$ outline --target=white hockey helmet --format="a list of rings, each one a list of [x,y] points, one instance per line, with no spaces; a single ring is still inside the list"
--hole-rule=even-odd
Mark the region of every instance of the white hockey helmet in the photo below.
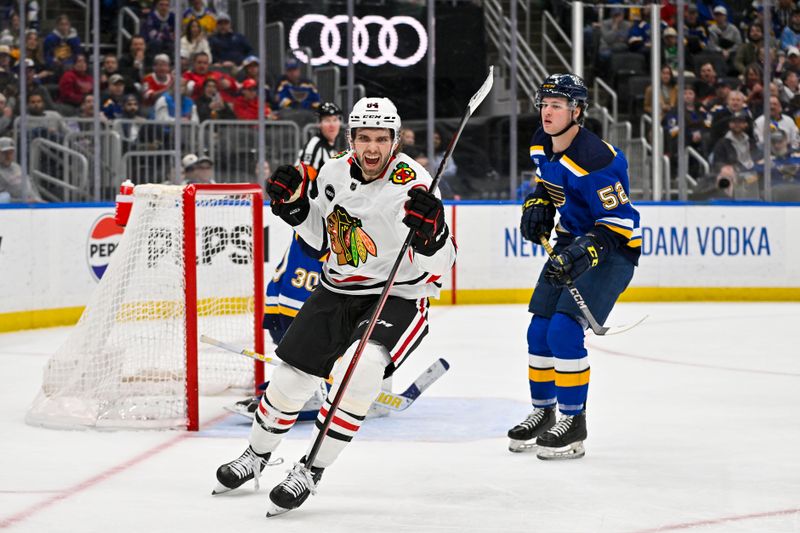
[[[351,111],[348,123],[348,134],[352,147],[353,134],[355,129],[360,128],[387,128],[392,131],[393,139],[393,152],[399,143],[399,134],[401,123],[396,107],[390,99],[383,97],[365,97],[356,102]]]

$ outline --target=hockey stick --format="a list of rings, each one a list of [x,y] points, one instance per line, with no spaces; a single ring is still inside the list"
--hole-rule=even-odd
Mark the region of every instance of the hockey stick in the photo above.
[[[383,391],[382,390],[373,402],[394,411],[402,411],[406,409],[426,390],[436,381],[449,370],[449,363],[440,357],[426,369],[406,390],[399,394]],[[200,341],[249,358],[275,365],[277,364],[276,360],[248,349],[239,347],[201,334]]]
[[[388,297],[401,263],[405,256],[415,231],[410,228],[378,300],[376,307],[339,385],[338,390],[305,462],[305,468],[310,480],[312,467],[325,437],[329,430],[335,414],[351,379],[355,368],[370,337]],[[444,169],[470,117],[488,94],[492,87],[493,81],[493,67],[490,67],[489,73],[482,85],[469,101],[468,106],[456,132],[450,141],[429,190],[432,194],[435,191]]]
[[[646,315],[635,323],[627,325],[612,327],[601,326],[593,316],[579,291],[570,277],[565,276],[565,283],[574,301],[596,335],[601,336],[605,336],[617,334],[629,330],[643,322],[649,316]],[[540,243],[545,249],[551,260],[555,260],[556,256],[555,252],[546,235],[540,235]]]
[[[225,342],[201,334],[199,340],[204,343],[218,347],[231,352],[240,354],[253,359],[272,365],[278,365],[276,358],[266,356],[248,349],[235,346]]]

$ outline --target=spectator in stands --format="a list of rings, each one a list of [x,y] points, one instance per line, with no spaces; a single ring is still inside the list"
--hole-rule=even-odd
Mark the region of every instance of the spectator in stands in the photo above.
[[[650,17],[650,9],[649,5],[642,9],[642,15],[641,20],[631,26],[628,35],[628,51],[640,53],[649,58],[651,46],[650,25],[649,21]]]
[[[738,113],[745,114],[752,124],[752,115],[746,104],[746,100],[744,94],[737,90],[731,90],[728,95],[726,105],[722,107],[710,110],[711,120],[710,145],[713,146],[728,132],[728,121],[730,117]]]
[[[29,95],[32,92],[39,92],[44,99],[45,109],[55,109],[56,105],[53,101],[48,90],[44,88],[42,80],[37,73],[32,60],[26,58],[26,90]],[[18,76],[14,76],[13,94],[6,93],[9,97],[8,104],[18,111],[19,103],[17,96],[19,89]],[[67,110],[71,109],[67,106],[65,106]]]
[[[191,56],[187,50],[181,50],[180,54],[180,58],[181,72],[188,72],[191,68]]]
[[[628,50],[628,34],[631,28],[631,23],[624,19],[624,10],[620,8],[611,8],[611,17],[600,22],[599,31],[598,72],[605,72],[610,63],[611,54],[619,52],[624,52]]]
[[[705,106],[716,96],[716,90],[715,88],[718,81],[716,70],[712,63],[705,63],[701,65],[699,72],[699,78],[693,84],[697,101]]]
[[[9,46],[4,44],[0,44],[0,69],[6,72],[12,72],[12,60],[10,48]]]
[[[217,81],[212,78],[207,78],[204,83],[203,88],[203,94],[197,99],[196,103],[200,122],[211,119],[228,120],[237,118],[230,104],[224,101],[219,93]]]
[[[249,79],[243,82],[241,90],[241,95],[234,101],[233,108],[234,113],[239,120],[257,120],[259,103],[258,96],[258,85],[255,80]],[[265,101],[264,117],[269,118],[271,114],[269,103]]]
[[[83,132],[92,131],[94,124],[94,95],[91,93],[85,95],[83,100],[79,108],[77,115],[64,119],[66,129],[72,132]],[[100,122],[106,124],[108,121],[104,114],[99,113]],[[87,149],[91,150],[87,143],[84,144]]]
[[[182,165],[184,174],[183,185],[199,183],[215,183],[214,178],[213,162],[208,156],[198,156],[194,154],[188,154],[182,158]]]
[[[145,74],[146,43],[144,37],[140,35],[134,35],[131,39],[128,52],[122,55],[119,59],[119,73],[136,86],[139,91],[144,91],[142,85]]]
[[[718,79],[714,86],[715,92],[714,97],[705,103],[704,105],[709,112],[713,115],[716,111],[726,106],[728,101],[728,97],[732,89],[730,82],[720,79]]]
[[[25,3],[27,27],[39,30],[39,19],[40,10],[39,3],[35,0],[27,0]],[[0,27],[6,29],[3,21],[6,20],[12,21],[15,16],[19,19],[19,2],[10,0],[4,3],[0,1],[0,5],[4,4],[8,4],[7,7],[0,8]]]
[[[154,114],[155,120],[164,121],[169,121],[174,120],[176,108],[172,91],[166,91],[157,99],[154,108]],[[186,79],[181,79],[181,92],[182,96],[181,100],[180,113],[183,122],[199,124],[199,117],[196,108],[187,88],[188,83]]]
[[[71,69],[64,72],[59,81],[59,103],[66,104],[72,106],[77,109],[83,99],[83,96],[93,90],[93,77],[89,73],[87,59],[83,52],[75,55],[75,59]]]
[[[661,84],[660,91],[661,113],[664,117],[671,109],[677,105],[678,88],[674,78],[672,70],[668,65],[661,66],[660,77]],[[648,114],[652,114],[652,84],[645,89],[644,102],[644,112]]]
[[[15,148],[14,141],[8,137],[0,137],[0,203],[19,202],[41,202],[39,195],[32,183],[30,182],[29,177],[22,174],[22,169],[15,159]]]
[[[291,58],[286,61],[286,68],[283,76],[277,86],[276,93],[277,109],[282,119],[293,120],[302,126],[316,119],[315,112],[320,104],[320,96],[316,87],[312,81],[302,78],[299,60]]]
[[[183,26],[187,26],[191,20],[197,20],[206,34],[211,34],[216,30],[217,22],[215,10],[211,7],[206,5],[205,0],[190,0],[190,6],[183,12],[182,21]]]
[[[703,155],[707,152],[704,148],[708,138],[707,115],[706,110],[696,102],[695,91],[692,87],[687,86],[684,91],[685,119],[685,128],[684,132],[686,145],[694,148]],[[665,138],[669,145],[669,154],[673,156],[677,154],[677,138],[680,132],[678,125],[678,110],[676,105],[665,117],[662,123],[666,131]]]
[[[244,59],[236,76],[237,81],[241,83],[248,79],[253,79],[258,81],[259,65],[259,61],[258,57],[254,55],[250,55]]]
[[[694,54],[699,53],[705,50],[708,44],[708,30],[705,24],[699,16],[698,7],[691,3],[687,8],[685,19],[685,26],[686,46],[688,54]]]
[[[119,65],[117,57],[113,54],[108,54],[103,57],[100,70],[100,86],[101,90],[105,90],[108,87],[109,79],[112,75],[119,73]]]
[[[154,71],[146,76],[143,81],[143,102],[146,107],[154,105],[156,101],[163,93],[171,90],[174,82],[169,56],[165,54],[159,54],[153,59]]]
[[[19,81],[18,77],[11,69],[7,69],[0,65],[0,93],[2,93],[9,97],[15,96],[19,90]]]
[[[253,54],[253,50],[250,44],[247,40],[244,35],[233,31],[230,17],[226,12],[221,12],[217,17],[217,28],[215,33],[208,38],[211,50],[211,54],[214,63],[232,69],[238,67],[243,61],[247,57]]]
[[[781,104],[777,96],[771,96],[769,101],[770,105],[770,129],[777,129],[781,130],[786,134],[791,150],[796,150],[800,141],[800,137],[794,119],[784,114],[783,113]],[[760,147],[763,146],[764,115],[757,117],[754,124],[754,131],[756,139]]]
[[[12,107],[7,105],[7,99],[4,94],[0,93],[0,137],[4,137],[10,133],[12,128],[14,115]]]
[[[147,17],[142,25],[141,32],[145,39],[147,44],[147,57],[153,57],[161,53],[165,53],[171,56],[174,48],[175,36],[174,28],[175,20],[175,14],[170,11],[170,0],[156,0],[155,8]]]
[[[787,50],[791,46],[797,47],[800,46],[800,9],[795,9],[792,13],[789,24],[784,28],[780,36],[780,45],[783,50]]]
[[[110,120],[122,117],[123,107],[123,99],[125,91],[125,79],[119,74],[113,74],[109,79],[107,93],[103,100],[103,104],[100,111]]]
[[[762,83],[764,80],[764,75],[760,65],[757,63],[752,63],[744,70],[744,82],[742,85],[742,91],[747,99],[747,105],[751,110],[761,109],[764,101],[764,86]]]
[[[420,148],[416,146],[416,138],[415,131],[408,127],[401,127],[399,134],[400,138],[400,150],[413,158],[420,150]]]
[[[743,111],[738,111],[730,116],[726,121],[728,130],[723,137],[716,142],[711,153],[710,160],[714,172],[718,172],[723,165],[732,165],[737,171],[748,170],[752,169],[758,156],[757,148],[755,139],[748,133],[751,128],[749,115]]]
[[[61,142],[63,136],[69,132],[61,114],[53,110],[45,109],[45,101],[42,95],[42,91],[30,91],[27,96],[27,110],[29,115],[32,120],[30,124],[30,134],[31,138],[44,137],[56,142]]]
[[[739,29],[735,26],[729,23],[727,9],[722,6],[717,6],[713,9],[713,13],[716,24],[709,26],[709,38],[707,50],[721,53],[731,69],[733,61],[737,51],[742,42],[742,37]]]
[[[44,59],[43,51],[39,39],[37,30],[31,29],[25,31],[26,59],[30,59],[33,63],[33,67],[40,78],[47,83],[51,82],[51,77],[54,75],[52,71],[47,70]]]
[[[139,140],[139,135],[145,124],[145,119],[141,116],[140,111],[138,97],[134,94],[126,94],[123,98],[122,112],[119,118],[123,119],[120,130],[121,139],[123,144],[123,152],[125,153],[133,149],[136,144]]]
[[[664,30],[663,36],[662,63],[674,72],[678,71],[679,64],[678,49],[678,39],[677,32],[673,27],[669,27]]]
[[[82,46],[76,31],[72,26],[69,17],[63,14],[56,17],[56,27],[45,38],[43,45],[43,49],[45,64],[48,69],[58,74],[64,71],[73,65],[79,55],[82,54]]]
[[[796,72],[792,70],[786,70],[782,78],[782,83],[780,90],[779,98],[784,106],[785,108],[796,96],[800,95],[800,75]]]
[[[792,71],[800,74],[800,49],[797,47],[790,47],[786,52],[786,62],[784,66],[784,72],[788,71]]]
[[[214,60],[211,55],[211,50],[205,33],[198,20],[191,18],[184,29],[184,34],[181,39],[181,52],[188,52],[191,57],[201,52],[207,54],[210,62]]]
[[[736,51],[736,55],[733,61],[733,66],[739,74],[744,74],[748,66],[758,61],[758,50],[764,46],[764,32],[760,25],[753,23],[747,30],[747,41],[741,44]]]
[[[9,25],[0,32],[0,41],[1,41],[13,48],[17,48],[18,46],[20,34],[20,16],[15,12],[11,12],[9,19]],[[18,54],[14,59],[18,59]]]
[[[776,35],[781,35],[781,30],[789,25],[793,14],[797,9],[795,0],[777,0],[777,5],[773,6],[772,18],[773,24],[776,29]]]
[[[193,99],[196,100],[202,95],[204,82],[208,78],[216,79],[221,97],[227,102],[232,102],[237,98],[238,88],[235,78],[223,72],[209,70],[210,62],[209,56],[203,52],[199,52],[192,58],[192,70],[183,73],[183,78],[189,82],[189,90]]]

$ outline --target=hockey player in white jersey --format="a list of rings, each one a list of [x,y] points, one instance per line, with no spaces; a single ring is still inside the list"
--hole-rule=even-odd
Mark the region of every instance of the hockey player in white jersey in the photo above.
[[[356,103],[349,117],[348,134],[350,149],[324,165],[312,186],[313,175],[304,167],[280,166],[267,182],[273,212],[289,223],[306,243],[320,250],[329,247],[331,252],[322,270],[321,283],[305,303],[277,347],[276,354],[282,359],[257,409],[247,448],[239,458],[218,468],[216,493],[232,490],[260,474],[285,433],[291,429],[303,404],[318,388],[320,381],[334,371],[334,385],[319,413],[311,443],[315,440],[359,341],[369,321],[410,228],[415,230],[410,250],[403,259],[394,284],[374,330],[364,350],[313,465],[304,468],[305,456],[269,494],[272,505],[268,517],[300,506],[316,488],[324,469],[331,465],[359,429],[384,377],[392,374],[418,346],[428,331],[428,298],[439,296],[440,277],[452,267],[457,251],[446,224],[441,199],[427,191],[433,179],[425,169],[408,156],[398,152],[400,120],[393,102],[385,98],[363,98]],[[343,353],[342,362],[333,369],[335,361]]]

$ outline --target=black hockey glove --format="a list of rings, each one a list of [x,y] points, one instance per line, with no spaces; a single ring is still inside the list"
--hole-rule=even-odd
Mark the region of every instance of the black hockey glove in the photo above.
[[[308,215],[310,208],[307,192],[309,179],[309,172],[303,164],[300,170],[290,165],[282,165],[268,178],[266,189],[271,201],[270,205],[273,213],[281,218],[292,226],[300,225]]]
[[[539,238],[542,234],[549,238],[551,232],[554,226],[554,220],[556,212],[556,208],[544,189],[541,186],[527,197],[523,205],[523,212],[520,225],[521,234],[524,238],[537,244],[539,243]]]
[[[578,237],[558,255],[553,259],[551,259],[544,276],[549,283],[555,286],[562,286],[567,284],[567,280],[575,281],[578,277],[588,270],[598,265],[604,259],[608,252],[607,248],[594,235],[590,234]]]
[[[406,214],[402,222],[415,231],[411,241],[411,246],[416,252],[426,256],[431,256],[444,246],[449,235],[449,230],[445,222],[443,203],[433,194],[421,188],[413,188],[408,193],[409,198],[406,202],[404,207]]]

